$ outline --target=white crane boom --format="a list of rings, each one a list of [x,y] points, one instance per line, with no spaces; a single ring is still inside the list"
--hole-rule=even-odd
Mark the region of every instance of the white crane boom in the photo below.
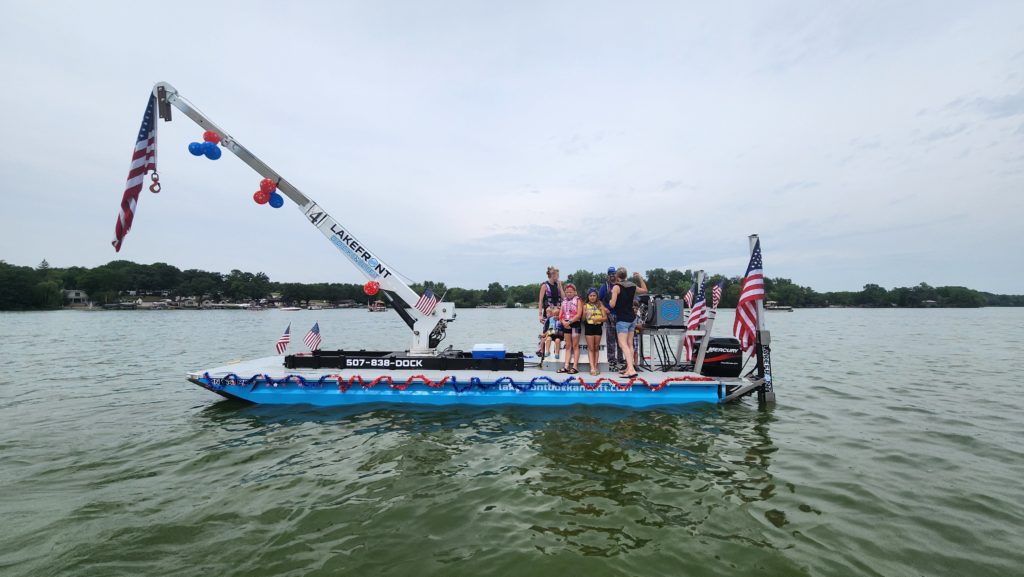
[[[205,130],[214,132],[221,137],[220,145],[234,154],[263,177],[275,182],[278,190],[296,204],[307,220],[311,223],[370,280],[377,282],[386,296],[392,301],[392,305],[413,332],[413,343],[409,352],[413,354],[433,354],[444,334],[447,323],[455,319],[455,307],[453,302],[439,302],[429,316],[415,306],[421,298],[392,269],[373,253],[348,230],[331,217],[325,210],[252,153],[228,133],[203,114],[168,83],[160,82],[152,89],[158,103],[160,118],[171,121],[170,105],[174,106]]]

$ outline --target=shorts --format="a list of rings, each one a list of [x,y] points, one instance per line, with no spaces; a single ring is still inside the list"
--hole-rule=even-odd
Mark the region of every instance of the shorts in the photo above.
[[[576,335],[580,334],[582,329],[581,325],[581,321],[576,321],[576,322],[569,324],[568,327],[572,334]],[[568,332],[570,331],[565,331]]]
[[[585,336],[600,336],[603,334],[604,324],[583,324]]]
[[[618,321],[615,323],[616,333],[621,334],[625,333],[630,334],[634,332],[635,328],[636,321],[635,320],[627,322],[623,321]]]

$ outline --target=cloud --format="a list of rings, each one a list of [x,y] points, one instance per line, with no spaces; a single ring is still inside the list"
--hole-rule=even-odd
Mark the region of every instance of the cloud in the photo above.
[[[952,138],[965,132],[968,128],[968,124],[958,124],[960,125],[944,126],[933,129],[918,140],[918,142],[925,143],[932,143]]]
[[[786,183],[770,192],[773,194],[779,194],[779,195],[794,191],[799,191],[811,189],[818,186],[817,182],[806,180],[799,180]]]
[[[1016,93],[991,97],[959,98],[950,102],[946,108],[952,110],[974,112],[990,120],[1008,118],[1024,114],[1024,89]]]
[[[145,196],[123,253],[112,253],[109,241],[145,93],[156,80],[167,79],[235,137],[315,200],[391,266],[408,274],[463,286],[540,281],[545,265],[597,270],[617,262],[638,270],[678,266],[713,270],[714,263],[744,264],[747,234],[761,232],[771,272],[817,288],[888,284],[901,277],[1020,293],[1024,272],[1004,265],[1019,257],[1009,232],[999,243],[991,238],[1016,229],[1015,200],[1024,183],[1019,156],[1024,91],[1006,77],[1020,71],[1022,4],[957,3],[935,10],[928,4],[747,4],[742,8],[660,2],[645,5],[568,3],[407,7],[399,12],[377,4],[346,5],[313,0],[285,7],[267,3],[237,6],[184,1],[183,9],[160,14],[161,36],[197,50],[158,50],[139,60],[123,54],[123,32],[157,8],[131,12],[101,2],[86,11],[53,10],[47,3],[11,3],[0,40],[0,64],[14,89],[0,92],[0,124],[11,137],[0,141],[0,257],[15,264],[97,265],[119,256],[143,262],[161,260],[186,268],[264,270],[275,280],[359,282],[362,277],[290,207],[274,212],[249,200],[259,177],[230,154],[215,163],[190,157],[184,147],[203,131],[180,114],[160,127],[160,163],[164,193]],[[900,256],[930,251],[957,265],[937,267]],[[251,33],[273,22],[275,42],[253,42]],[[207,27],[195,27],[194,14],[201,9]],[[67,98],[67,86],[87,98]]]

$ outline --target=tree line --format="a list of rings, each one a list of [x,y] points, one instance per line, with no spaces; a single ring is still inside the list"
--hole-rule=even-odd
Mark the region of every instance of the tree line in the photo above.
[[[281,283],[271,281],[265,273],[234,270],[227,274],[193,269],[181,270],[165,263],[143,264],[119,260],[92,268],[79,267],[53,268],[45,260],[36,267],[16,266],[0,260],[0,310],[47,310],[60,308],[64,304],[63,289],[85,290],[91,301],[102,304],[120,302],[130,290],[139,293],[167,292],[169,298],[205,298],[237,302],[264,299],[276,294],[281,302],[299,304],[320,301],[335,304],[346,301],[361,302],[367,298],[361,284],[337,283]],[[998,295],[957,286],[932,287],[924,282],[916,286],[887,289],[876,284],[867,284],[859,291],[818,292],[784,278],[765,278],[767,299],[795,307],[857,306],[866,307],[951,307],[1024,306],[1024,295]],[[426,281],[410,285],[418,294],[428,287],[440,298],[454,302],[460,309],[485,305],[513,307],[517,302],[532,307],[538,299],[539,284],[507,285],[492,281],[485,290],[448,287],[443,282]],[[646,272],[645,278],[651,292],[676,296],[685,294],[694,281],[695,272],[657,268]],[[720,307],[733,308],[738,300],[741,278],[712,275],[707,280],[707,289],[722,279],[726,280]],[[566,282],[573,282],[581,293],[604,282],[605,274],[580,269],[567,276]]]

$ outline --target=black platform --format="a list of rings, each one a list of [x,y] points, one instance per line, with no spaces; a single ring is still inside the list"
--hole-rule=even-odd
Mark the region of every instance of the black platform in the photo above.
[[[315,351],[311,354],[285,356],[284,366],[289,369],[321,369],[325,368],[348,369],[370,368],[386,370],[424,370],[439,371],[462,370],[518,371],[524,371],[524,355],[520,352],[505,354],[504,358],[474,358],[471,353],[459,351],[451,351],[438,356],[411,356],[405,351]]]

